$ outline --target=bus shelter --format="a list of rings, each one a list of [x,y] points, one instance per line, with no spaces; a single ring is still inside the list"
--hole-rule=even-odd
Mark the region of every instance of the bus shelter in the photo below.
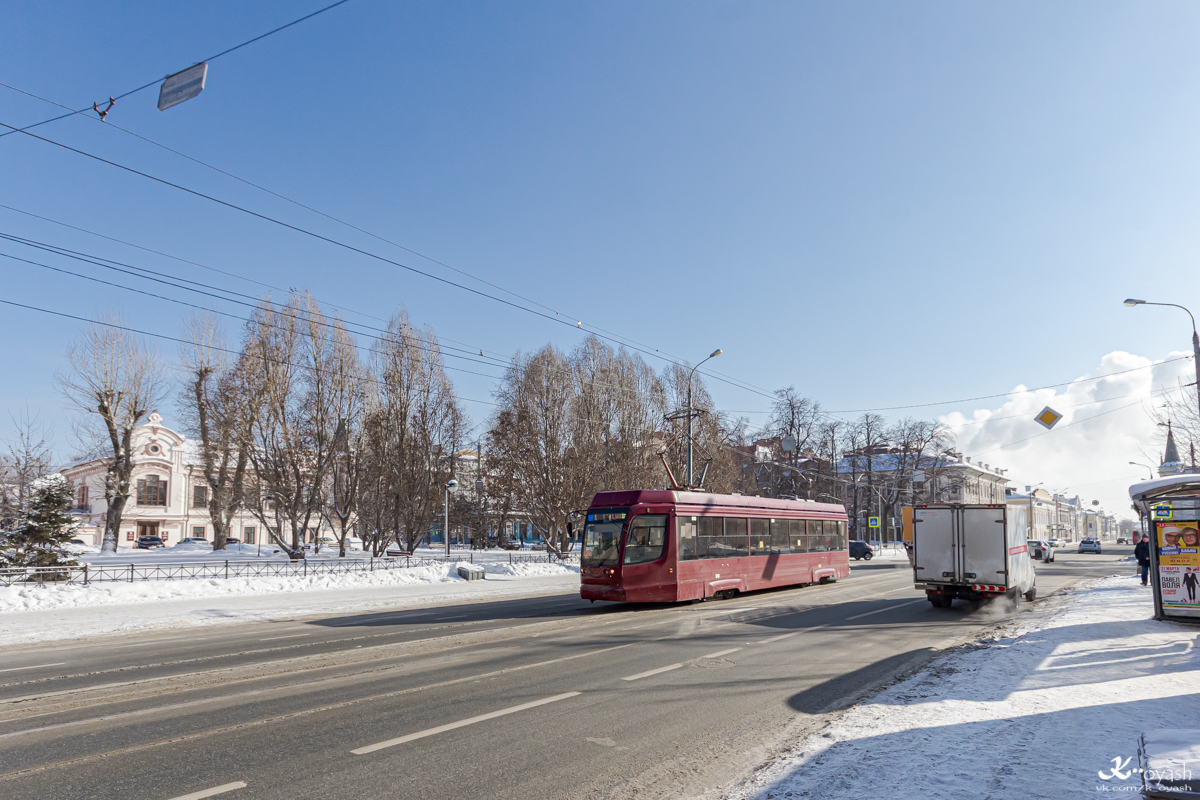
[[[1156,618],[1195,622],[1200,622],[1200,509],[1200,474],[1182,474],[1134,484],[1129,491],[1135,507],[1147,522],[1150,539],[1150,567]]]

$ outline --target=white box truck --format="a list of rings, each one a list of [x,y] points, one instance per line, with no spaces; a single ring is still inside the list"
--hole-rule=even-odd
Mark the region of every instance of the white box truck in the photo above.
[[[913,507],[913,548],[912,559],[916,589],[924,590],[934,607],[949,608],[954,598],[977,601],[1000,596],[1013,598],[1022,593],[1029,601],[1036,597],[1036,575],[1033,562],[1028,552],[1025,510],[1004,505],[929,504]]]

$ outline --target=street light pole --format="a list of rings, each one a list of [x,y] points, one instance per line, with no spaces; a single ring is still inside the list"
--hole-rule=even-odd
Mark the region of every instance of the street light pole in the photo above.
[[[692,437],[692,378],[696,370],[705,362],[722,354],[722,350],[718,348],[706,358],[694,366],[688,375],[687,384],[687,438],[686,461],[686,486],[690,490],[693,480]]]
[[[445,486],[444,526],[445,552],[447,561],[449,560],[450,554],[450,536],[449,513],[449,501],[450,493],[458,486],[458,482],[452,477]]]
[[[1193,330],[1192,343],[1196,381],[1197,403],[1198,413],[1200,413],[1200,335],[1197,330],[1194,316],[1191,311],[1182,305],[1167,303],[1160,303],[1131,298],[1125,300],[1124,304],[1131,307],[1139,305],[1150,305],[1174,307],[1184,310],[1188,314],[1192,324]]]

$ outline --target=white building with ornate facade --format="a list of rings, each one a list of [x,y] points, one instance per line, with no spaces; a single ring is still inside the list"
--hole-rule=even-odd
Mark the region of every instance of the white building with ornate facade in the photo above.
[[[181,434],[165,426],[157,411],[148,416],[147,423],[134,429],[132,439],[134,463],[130,498],[124,509],[118,547],[134,547],[139,536],[158,535],[170,546],[190,536],[213,540],[213,528],[208,512],[209,488],[202,475],[194,446]],[[99,545],[103,537],[106,509],[105,490],[106,474],[104,458],[92,457],[72,462],[60,471],[74,486],[75,502],[72,511],[84,522],[75,535],[87,543]],[[229,534],[247,544],[267,544],[270,537],[250,511],[242,511],[234,518]]]

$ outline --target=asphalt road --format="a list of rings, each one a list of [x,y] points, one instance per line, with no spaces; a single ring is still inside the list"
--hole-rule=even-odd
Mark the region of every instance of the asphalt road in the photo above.
[[[854,562],[853,576],[834,585],[758,593],[727,601],[678,606],[591,605],[572,595],[336,617],[323,617],[21,646],[0,653],[0,797],[7,798],[339,798],[592,798],[718,796],[793,739],[820,725],[824,714],[852,703],[871,687],[1016,613],[1038,613],[1042,603],[935,609],[915,590],[907,563]],[[1055,564],[1037,566],[1040,598],[1085,578],[1133,571],[1117,561],[1132,550],[1121,546],[1098,556],[1059,551]]]

